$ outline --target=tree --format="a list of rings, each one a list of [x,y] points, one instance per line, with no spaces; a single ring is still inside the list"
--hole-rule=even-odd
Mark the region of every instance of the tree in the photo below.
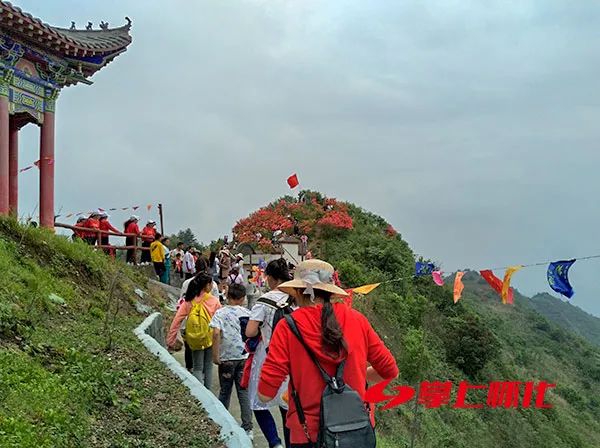
[[[199,248],[202,246],[197,240],[194,234],[189,227],[185,230],[181,230],[176,234],[170,235],[171,245],[176,245],[180,242],[183,242],[185,246],[193,246]]]

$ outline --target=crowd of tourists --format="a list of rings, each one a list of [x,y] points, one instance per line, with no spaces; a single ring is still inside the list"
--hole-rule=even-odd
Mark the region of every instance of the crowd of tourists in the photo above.
[[[242,428],[253,437],[253,414],[270,448],[349,447],[375,448],[373,412],[364,400],[367,385],[394,378],[399,374],[394,358],[364,316],[338,299],[348,294],[335,283],[335,269],[328,263],[315,259],[300,262],[291,272],[284,258],[269,261],[265,270],[267,287],[253,305],[248,303],[244,277],[239,271],[241,263],[224,248],[219,254],[213,253],[197,268],[195,263],[190,263],[197,271],[183,273],[189,277],[183,285],[177,311],[169,329],[167,343],[170,350],[177,351],[184,347],[186,368],[210,390],[213,365],[217,365],[219,384],[218,398],[229,409],[232,391],[235,386],[241,411]],[[193,251],[178,247],[174,252],[176,258],[184,258]],[[273,411],[280,413],[284,423],[283,428],[277,428]],[[219,300],[219,294],[223,294],[224,300]]]

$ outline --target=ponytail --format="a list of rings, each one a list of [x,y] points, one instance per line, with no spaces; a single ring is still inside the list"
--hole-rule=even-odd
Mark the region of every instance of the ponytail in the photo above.
[[[190,282],[187,290],[184,296],[185,301],[188,302],[192,300],[196,297],[200,295],[207,285],[212,284],[212,277],[203,272],[196,275]]]
[[[333,306],[331,303],[331,294],[323,293],[323,306],[321,316],[321,330],[322,328],[321,343],[325,352],[336,357],[340,355],[345,345],[343,333],[334,313]]]

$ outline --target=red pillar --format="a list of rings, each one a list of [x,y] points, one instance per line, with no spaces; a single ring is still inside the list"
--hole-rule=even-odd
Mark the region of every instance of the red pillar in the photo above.
[[[41,128],[40,141],[40,225],[49,228],[54,228],[54,112],[45,111],[44,114],[44,120]]]
[[[7,215],[9,211],[9,110],[8,97],[1,94],[0,91],[0,215]]]
[[[11,215],[18,217],[18,177],[19,173],[18,158],[18,138],[19,128],[14,124],[10,127],[9,142],[9,208]]]

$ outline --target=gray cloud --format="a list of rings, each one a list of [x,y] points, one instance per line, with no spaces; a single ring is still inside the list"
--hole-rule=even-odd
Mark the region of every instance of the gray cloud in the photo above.
[[[595,2],[541,1],[486,2],[242,1],[180,1],[79,2],[63,0],[50,3],[19,1],[24,9],[55,25],[105,20],[116,26],[126,14],[133,18],[134,41],[129,51],[96,75],[94,87],[78,86],[64,90],[57,107],[57,202],[65,211],[163,201],[169,231],[190,226],[202,239],[209,240],[227,232],[239,217],[288,191],[283,179],[296,170],[304,186],[355,202],[388,218],[418,253],[442,261],[447,270],[468,267],[488,267],[591,254],[600,250],[595,240],[600,214],[594,194],[598,187],[599,95],[597,26],[600,8]],[[600,315],[595,261],[576,264],[571,273],[577,292],[572,302]],[[515,285],[527,293],[548,289],[543,269],[529,269],[514,275]],[[32,211],[37,200],[35,172],[22,174],[21,210]],[[23,131],[21,163],[36,159],[37,129],[32,127]]]

